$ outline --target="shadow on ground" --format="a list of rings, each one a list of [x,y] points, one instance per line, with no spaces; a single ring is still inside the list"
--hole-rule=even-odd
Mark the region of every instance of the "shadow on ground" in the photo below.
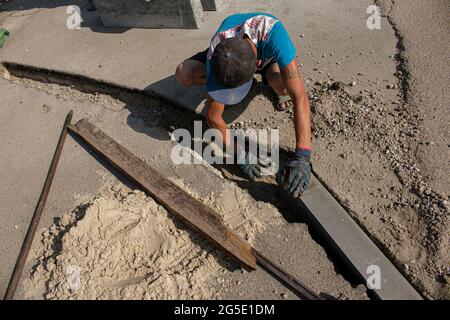
[[[186,109],[194,111],[205,116],[206,115],[205,104],[207,94],[205,86],[198,86],[186,88],[179,84],[173,75],[171,75],[147,86],[145,90],[156,95],[162,94],[170,100],[176,105],[180,103],[176,101],[182,101],[182,107]],[[256,96],[261,94],[271,101],[275,109],[275,97],[272,90],[261,82],[254,79],[251,90],[245,98],[239,103],[235,105],[230,105],[226,106],[223,116],[226,123],[229,124],[237,120],[246,109],[250,103]],[[175,95],[177,98],[175,101]]]

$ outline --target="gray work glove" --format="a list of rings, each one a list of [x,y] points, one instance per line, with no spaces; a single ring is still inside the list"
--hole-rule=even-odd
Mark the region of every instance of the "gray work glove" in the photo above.
[[[303,193],[309,187],[311,172],[311,164],[310,159],[311,155],[311,151],[306,149],[297,149],[294,155],[287,164],[278,171],[277,176],[277,181],[280,186],[285,190],[289,192],[293,197],[297,197]]]
[[[261,157],[258,157],[255,162],[257,163],[250,163],[251,155],[250,153],[246,152],[245,155],[244,163],[238,165],[241,169],[251,180],[255,180],[256,177],[261,177],[263,174],[265,169],[266,169],[270,168],[271,164],[270,159]]]

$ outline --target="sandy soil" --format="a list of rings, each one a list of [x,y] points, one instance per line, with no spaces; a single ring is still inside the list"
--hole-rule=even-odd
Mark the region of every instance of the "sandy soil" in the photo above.
[[[189,299],[295,299],[295,295],[259,269],[250,273],[237,270],[237,264],[219,252],[203,238],[186,227],[153,200],[140,191],[134,191],[123,186],[113,185],[107,187],[92,200],[57,218],[51,227],[42,231],[30,257],[33,265],[24,282],[24,298],[33,299]],[[246,192],[229,182],[225,182],[227,191],[217,198],[213,192],[205,198],[193,193],[180,179],[174,181],[195,197],[214,209],[225,224],[232,228],[261,251],[275,259],[285,268],[296,273],[301,270],[297,276],[318,292],[324,292],[340,299],[367,299],[364,287],[353,288],[342,276],[338,275],[323,250],[310,237],[306,225],[287,223],[272,205],[265,203],[254,204],[254,200]],[[284,255],[300,245],[302,249],[300,253],[293,255]]]
[[[223,269],[213,254],[214,250],[204,240],[169,217],[167,211],[142,192],[112,187],[99,194],[89,203],[79,207],[71,213],[61,216],[57,223],[42,234],[42,251],[34,254],[39,258],[30,277],[25,285],[27,298],[39,296],[39,289],[44,288],[44,299],[210,299],[216,297],[217,293],[210,284],[214,282],[212,278]],[[78,272],[77,277],[71,281],[72,272]],[[250,234],[255,231],[247,228]]]

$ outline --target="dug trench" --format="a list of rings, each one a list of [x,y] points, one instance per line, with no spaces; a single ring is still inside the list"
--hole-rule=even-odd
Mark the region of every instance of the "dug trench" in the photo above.
[[[445,213],[447,209],[443,197],[430,192],[418,195],[408,187],[398,182],[404,180],[398,171],[404,168],[392,164],[400,155],[388,150],[379,150],[381,144],[373,137],[389,136],[389,132],[379,126],[376,120],[384,110],[377,110],[370,106],[377,98],[370,94],[354,96],[340,83],[317,83],[309,89],[312,104],[315,153],[322,155],[315,159],[315,174],[330,192],[419,292],[430,298],[445,297],[447,286],[443,255],[445,248],[439,240],[444,230],[438,230],[424,210],[431,201],[431,207]],[[159,96],[153,92],[126,88],[80,76],[4,62],[4,77],[13,83],[37,89],[64,100],[95,103],[100,104],[113,112],[126,108],[132,113],[125,123],[133,127],[137,119],[149,127],[161,127],[168,131],[183,127],[192,133],[194,120],[202,120],[198,115],[188,112],[181,106],[167,98]],[[287,223],[301,224],[301,216],[291,213],[278,194],[278,188],[273,177],[269,176],[254,182],[246,180],[235,166],[215,165],[227,180],[234,182],[242,189],[247,191],[254,201],[271,204],[284,218]],[[292,145],[292,113],[274,113],[269,117],[231,124],[235,128],[250,128],[279,127],[282,144],[280,154],[282,161],[289,155],[288,145]],[[324,245],[327,255],[334,264],[334,269],[355,287],[360,285],[336,260],[333,252]],[[371,204],[371,209],[353,200],[358,197]],[[359,168],[348,166],[349,161],[366,165]],[[390,169],[379,179],[379,167]],[[371,186],[359,187],[377,179],[375,190]],[[319,244],[323,244],[319,235],[311,234],[312,238]],[[363,296],[346,293],[343,297],[360,298]],[[335,148],[347,144],[350,140],[353,148]],[[350,194],[354,189],[348,185],[358,185],[358,193]],[[392,209],[399,213],[394,217],[388,214]],[[256,84],[255,90],[265,90]],[[382,188],[378,187],[380,181],[384,182]],[[241,277],[236,283],[246,281]],[[365,171],[357,173],[356,168]],[[375,130],[378,135],[371,135]],[[335,180],[332,175],[339,175]]]

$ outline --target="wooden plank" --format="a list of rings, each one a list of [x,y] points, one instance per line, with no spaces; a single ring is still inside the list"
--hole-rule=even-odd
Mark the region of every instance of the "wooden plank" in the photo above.
[[[194,198],[174,183],[162,176],[155,170],[92,124],[86,119],[82,119],[77,123],[68,127],[70,132],[74,133],[85,141],[98,153],[123,174],[154,198],[169,211],[207,238],[215,246],[234,258],[244,266],[252,270],[256,270],[256,258],[249,243],[244,240],[236,233],[224,225],[217,214],[213,210]]]

